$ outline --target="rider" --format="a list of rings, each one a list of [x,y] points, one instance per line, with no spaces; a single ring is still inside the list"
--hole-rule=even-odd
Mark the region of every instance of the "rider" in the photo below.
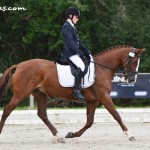
[[[81,41],[79,38],[78,33],[75,27],[74,26],[78,21],[80,17],[80,12],[77,8],[73,7],[70,7],[66,10],[65,15],[65,21],[62,28],[62,33],[64,44],[64,49],[63,56],[71,61],[78,67],[77,72],[75,76],[75,83],[73,93],[74,97],[78,99],[79,100],[84,100],[85,98],[82,91],[81,81],[83,76],[83,73],[85,69],[85,66],[84,61],[90,60],[90,53],[89,51]]]

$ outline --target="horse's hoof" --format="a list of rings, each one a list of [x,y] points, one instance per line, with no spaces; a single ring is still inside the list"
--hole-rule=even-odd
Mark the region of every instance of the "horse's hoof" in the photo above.
[[[61,143],[65,143],[66,142],[64,138],[63,137],[59,137],[55,136],[52,138],[52,143],[56,144],[56,143],[60,142]]]
[[[59,141],[57,142],[64,143],[66,142],[64,138],[62,137],[58,138],[57,140]]]
[[[133,133],[128,130],[123,132],[125,133],[123,134],[127,135],[129,140],[131,141],[135,141],[135,137],[134,137]]]
[[[129,138],[130,141],[135,141],[136,139],[132,136],[130,137]]]
[[[65,137],[66,138],[73,138],[73,132],[69,132]]]

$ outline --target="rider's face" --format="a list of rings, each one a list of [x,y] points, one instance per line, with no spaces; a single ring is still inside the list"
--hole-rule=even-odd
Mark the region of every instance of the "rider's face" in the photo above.
[[[78,21],[79,19],[79,17],[78,16],[74,15],[72,20],[75,25]]]

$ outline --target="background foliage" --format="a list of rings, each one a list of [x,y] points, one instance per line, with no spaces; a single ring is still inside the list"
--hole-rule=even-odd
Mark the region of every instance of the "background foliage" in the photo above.
[[[27,10],[6,11],[0,10],[0,72],[2,72],[7,68],[12,65],[27,60],[35,58],[40,58],[54,60],[57,55],[62,52],[63,48],[63,44],[61,34],[61,29],[63,22],[63,15],[65,10],[70,6],[75,6],[79,8],[81,12],[81,18],[79,22],[76,26],[79,32],[80,37],[87,47],[91,50],[92,54],[97,53],[109,47],[117,45],[129,45],[133,46],[137,48],[144,48],[146,49],[145,53],[141,56],[140,72],[150,72],[150,50],[149,52],[150,47],[149,43],[150,35],[150,0],[65,0],[67,1],[59,0],[4,0],[0,2],[0,7],[23,7]]]

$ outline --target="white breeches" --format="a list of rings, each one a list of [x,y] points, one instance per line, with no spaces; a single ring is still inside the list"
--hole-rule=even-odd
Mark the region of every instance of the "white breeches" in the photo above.
[[[80,68],[83,72],[85,70],[85,66],[81,58],[77,55],[74,55],[68,58],[78,67],[80,67]]]

